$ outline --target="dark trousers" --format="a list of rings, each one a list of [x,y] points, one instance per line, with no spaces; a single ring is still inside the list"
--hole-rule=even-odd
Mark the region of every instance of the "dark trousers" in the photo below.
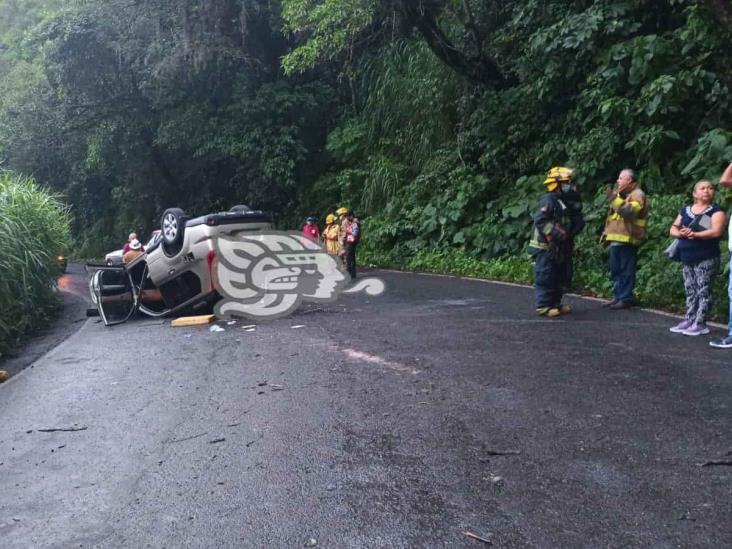
[[[356,242],[345,242],[345,258],[346,268],[351,278],[356,278],[356,250],[358,243]]]
[[[559,307],[564,293],[571,285],[573,273],[573,267],[571,253],[561,257],[543,250],[534,255],[535,263],[534,267],[535,281],[535,301],[537,309],[547,307]]]
[[[609,249],[609,268],[613,284],[613,295],[615,301],[632,302],[636,276],[637,260],[637,247],[632,245],[625,245],[613,246],[611,245]]]

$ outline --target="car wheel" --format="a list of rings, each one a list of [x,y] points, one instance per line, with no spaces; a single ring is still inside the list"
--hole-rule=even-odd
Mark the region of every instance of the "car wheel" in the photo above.
[[[175,255],[182,249],[186,216],[184,210],[177,208],[170,208],[164,211],[161,221],[162,243],[164,253],[170,257]]]
[[[233,212],[249,212],[253,210],[248,206],[246,205],[235,205],[228,211]]]

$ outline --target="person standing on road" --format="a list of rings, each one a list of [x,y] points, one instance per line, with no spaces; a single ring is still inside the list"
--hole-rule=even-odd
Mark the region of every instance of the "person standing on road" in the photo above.
[[[728,286],[729,304],[729,317],[728,321],[729,325],[728,335],[721,339],[709,342],[712,347],[721,348],[732,348],[732,222],[729,225],[729,237],[728,246],[731,253],[730,256],[730,267],[731,267]],[[727,188],[732,187],[732,162],[730,162],[720,178],[720,183],[722,186]]]
[[[714,202],[715,189],[711,181],[703,180],[696,183],[693,190],[693,204],[685,207],[680,211],[670,229],[670,235],[678,240],[677,248],[680,260],[683,264],[683,278],[686,297],[686,314],[684,320],[669,330],[672,332],[692,336],[704,335],[709,333],[706,322],[711,302],[711,284],[719,269],[720,259],[719,241],[726,225],[726,215],[722,208]]]
[[[338,217],[339,233],[339,256],[340,256],[344,266],[346,265],[345,258],[345,242],[346,230],[348,222],[347,217],[348,212],[348,208],[344,207],[341,207],[335,211]]]
[[[356,279],[356,250],[361,237],[360,223],[352,211],[349,211],[346,216],[346,220],[347,222],[344,240],[345,252],[345,259],[346,267],[351,279]]]
[[[645,238],[648,213],[648,203],[645,193],[641,190],[636,173],[631,169],[623,169],[618,176],[616,189],[608,189],[609,210],[602,235],[602,242],[609,245],[609,269],[613,282],[613,300],[603,305],[614,310],[631,308],[634,304],[634,289],[636,276],[638,247]]]
[[[318,225],[315,223],[315,219],[312,217],[307,217],[306,222],[302,229],[303,236],[304,236],[316,242],[320,242],[320,233]]]
[[[529,246],[529,254],[534,258],[535,288],[535,304],[537,314],[552,318],[571,312],[570,306],[561,304],[564,291],[571,286],[573,271],[572,256],[574,239],[585,226],[580,197],[573,185],[574,170],[564,167],[554,167],[548,173],[544,182],[547,191],[540,199],[539,208],[533,217],[534,230]]]
[[[340,226],[335,222],[337,217],[333,214],[328,214],[326,217],[326,227],[323,233],[323,237],[326,247],[327,254],[335,255],[339,255],[339,242]]]

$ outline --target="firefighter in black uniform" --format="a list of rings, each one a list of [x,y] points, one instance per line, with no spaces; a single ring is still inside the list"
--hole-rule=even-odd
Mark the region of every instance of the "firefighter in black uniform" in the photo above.
[[[541,196],[538,210],[533,217],[533,235],[529,245],[529,253],[534,257],[535,289],[535,301],[537,313],[552,318],[571,312],[570,306],[561,303],[564,292],[570,288],[573,274],[572,256],[575,236],[581,232],[585,224],[582,212],[581,196],[573,184],[574,170],[564,167],[553,167],[548,173],[544,182],[548,192]]]

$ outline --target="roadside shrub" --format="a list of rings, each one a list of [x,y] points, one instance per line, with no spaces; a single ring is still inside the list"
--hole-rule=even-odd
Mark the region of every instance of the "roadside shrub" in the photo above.
[[[56,258],[59,253],[66,253],[70,242],[69,229],[69,212],[59,198],[38,186],[31,178],[5,172],[0,174],[0,233],[3,237],[0,241],[0,357],[14,344],[16,338],[33,326],[46,320],[57,304],[53,288],[59,272]]]

